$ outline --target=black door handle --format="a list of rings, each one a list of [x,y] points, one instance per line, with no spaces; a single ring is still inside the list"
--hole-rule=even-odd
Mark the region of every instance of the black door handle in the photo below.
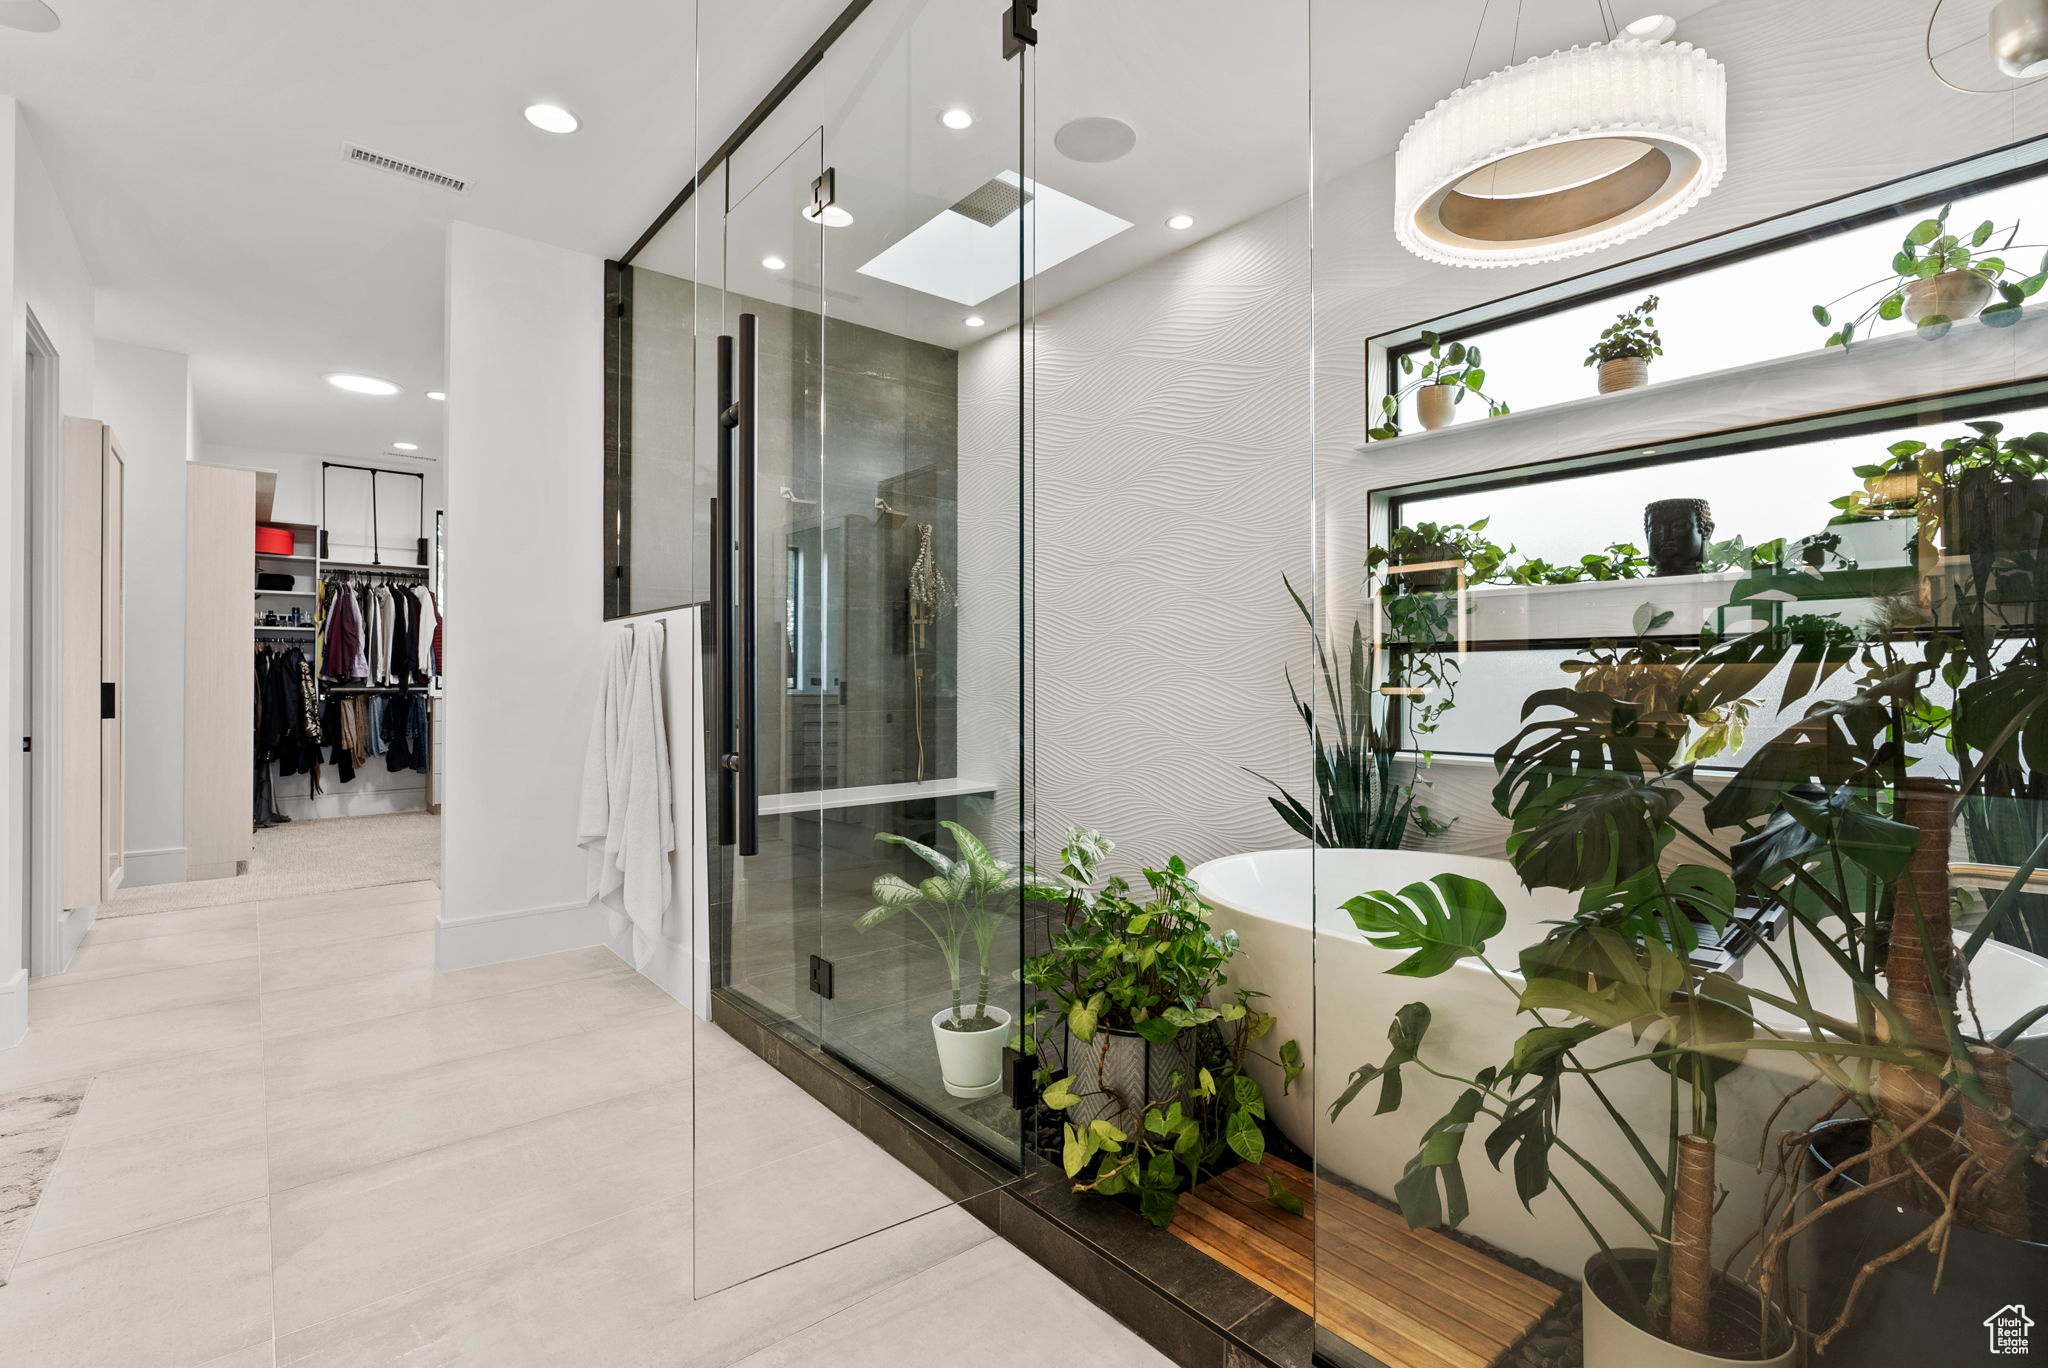
[[[755,620],[757,600],[756,495],[758,480],[758,319],[747,312],[738,318],[734,438],[736,442],[735,509],[738,522],[737,617],[739,678],[738,683],[738,771],[736,775],[739,853],[744,857],[757,854],[759,816],[757,646]]]
[[[118,717],[117,704],[117,683],[103,681],[101,685],[101,720],[114,720]]]

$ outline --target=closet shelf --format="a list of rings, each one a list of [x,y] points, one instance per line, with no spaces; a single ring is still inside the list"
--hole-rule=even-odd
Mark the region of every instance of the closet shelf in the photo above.
[[[268,553],[259,551],[254,553],[257,560],[298,563],[313,563],[317,558],[311,555]]]
[[[260,633],[270,632],[305,633],[310,633],[315,630],[312,626],[283,624],[274,625],[266,624],[255,624],[253,631]]]
[[[317,596],[310,591],[257,589],[254,592],[257,597],[278,597],[313,598]]]

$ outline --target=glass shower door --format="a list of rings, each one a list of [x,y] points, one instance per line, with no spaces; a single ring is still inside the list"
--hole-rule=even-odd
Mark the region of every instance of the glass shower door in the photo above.
[[[1016,1162],[1019,1126],[1002,1079],[1002,1053],[1020,1012],[1015,888],[990,869],[1020,864],[1023,819],[1020,440],[1022,263],[1029,197],[1018,135],[1024,62],[1002,54],[994,2],[875,3],[705,185],[724,202],[700,205],[698,331],[717,358],[718,533],[714,575],[728,707],[713,729],[722,810],[715,834],[714,999],[770,1021],[785,1050],[825,1055],[880,1107],[919,1109],[997,1157]],[[934,1213],[972,1193],[930,1185],[772,1068],[710,1040],[696,1057],[695,1291],[698,1296]],[[970,375],[983,410],[964,432]],[[970,110],[969,130],[940,115]]]

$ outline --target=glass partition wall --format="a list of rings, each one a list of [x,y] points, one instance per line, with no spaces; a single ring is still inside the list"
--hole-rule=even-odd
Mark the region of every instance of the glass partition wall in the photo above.
[[[1957,1362],[2023,1340],[2045,1294],[2042,1135],[2048,1124],[2048,680],[2040,562],[2048,483],[2048,337],[2035,302],[2048,266],[2048,84],[1998,71],[1990,5],[1896,0],[1673,0],[1670,13],[1591,2],[1045,6],[1035,44],[1003,56],[1007,5],[873,0],[617,274],[612,461],[615,613],[701,600],[729,624],[706,681],[715,1000],[755,1015],[1023,1175],[1032,1201],[1078,1201],[1126,1222],[1147,1277],[1256,1358],[1353,1366]],[[771,1152],[736,1154],[723,1119],[787,1102],[782,1081],[707,1050],[697,1063],[698,1292],[926,1215],[946,1199],[883,1162],[850,1187],[799,1125]]]
[[[704,600],[718,643],[705,677],[713,1015],[748,1012],[797,1049],[821,1050],[1014,1169],[1022,1131],[1003,1056],[1021,1017],[1019,887],[1029,777],[1022,738],[1022,328],[1026,253],[1034,210],[1022,121],[1030,52],[1005,56],[999,4],[879,0],[863,8],[814,66],[717,159],[613,282],[630,331],[631,376],[614,377],[614,612]],[[695,1291],[698,1296],[928,1214],[964,1194],[931,1186],[863,1137],[837,1139],[791,1081],[703,1044],[695,1073]],[[739,1149],[765,1115],[788,1120],[771,1146]],[[705,29],[699,71],[736,59]],[[979,408],[966,412],[959,398],[970,345]]]
[[[1366,800],[1388,818],[1315,851],[1312,1068],[1316,1351],[1335,1364],[1402,1363],[1459,1347],[1480,1363],[1978,1363],[2010,1351],[2048,1280],[2041,1137],[2048,1122],[2040,863],[2048,814],[2041,634],[2047,349],[2035,305],[2048,228],[2039,211],[2048,89],[1998,71],[1990,5],[1719,3],[1646,16],[1625,6],[1456,6],[1414,55],[1414,95],[1399,121],[1374,124],[1351,63],[1386,33],[1361,7],[1314,0],[1317,629],[1327,650],[1361,637],[1385,780]]]

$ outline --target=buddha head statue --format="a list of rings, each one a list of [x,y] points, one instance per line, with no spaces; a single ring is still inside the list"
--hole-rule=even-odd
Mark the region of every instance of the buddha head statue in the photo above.
[[[1715,526],[1707,501],[1694,498],[1675,498],[1651,502],[1645,509],[1644,528],[1649,557],[1658,576],[1699,574]]]

